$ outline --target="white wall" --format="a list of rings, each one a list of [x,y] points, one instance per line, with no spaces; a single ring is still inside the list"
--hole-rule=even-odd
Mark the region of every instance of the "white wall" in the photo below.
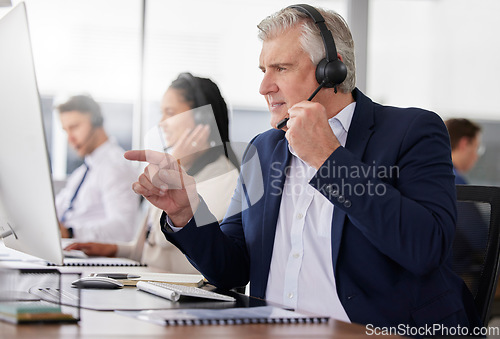
[[[370,4],[368,86],[367,92],[373,99],[386,104],[405,106],[419,106],[435,111],[443,117],[459,116],[475,119],[487,119],[500,120],[500,106],[497,99],[500,93],[500,65],[498,58],[500,51],[500,21],[497,16],[500,11],[500,0],[372,0]]]

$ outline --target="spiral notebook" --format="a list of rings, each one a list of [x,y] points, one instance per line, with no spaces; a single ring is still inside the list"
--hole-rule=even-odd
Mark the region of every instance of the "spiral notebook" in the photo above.
[[[179,309],[157,310],[135,311],[115,311],[119,314],[132,317],[161,325],[171,326],[196,325],[235,325],[246,324],[269,323],[325,323],[329,321],[329,316],[324,316],[308,315],[272,306],[260,306],[258,307],[236,308],[210,309]]]
[[[64,262],[63,266],[120,266],[124,267],[139,266],[147,266],[147,265],[131,259],[123,258],[94,257],[87,258],[64,258]],[[48,266],[58,266],[52,263],[47,263]]]

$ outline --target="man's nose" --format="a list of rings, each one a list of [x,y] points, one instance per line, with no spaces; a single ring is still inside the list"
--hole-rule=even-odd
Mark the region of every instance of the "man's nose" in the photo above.
[[[260,85],[259,92],[262,95],[266,95],[270,93],[273,93],[278,91],[278,87],[273,77],[269,73],[265,73],[261,83]]]
[[[76,140],[76,139],[73,133],[69,133],[68,131],[67,136],[69,145],[70,144],[75,144]]]

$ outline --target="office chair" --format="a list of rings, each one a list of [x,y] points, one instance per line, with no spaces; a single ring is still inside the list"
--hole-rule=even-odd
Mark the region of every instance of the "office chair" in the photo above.
[[[461,276],[473,295],[476,307],[483,325],[486,326],[489,320],[492,305],[497,285],[499,272],[500,238],[500,187],[477,186],[467,185],[457,185],[457,223],[456,234],[453,246],[453,268],[456,273]]]

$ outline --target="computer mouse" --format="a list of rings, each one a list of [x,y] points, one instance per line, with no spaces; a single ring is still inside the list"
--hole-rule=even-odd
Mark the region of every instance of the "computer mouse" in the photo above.
[[[115,279],[104,277],[88,276],[90,277],[84,277],[76,280],[72,282],[72,286],[82,288],[106,289],[112,289],[123,288],[124,284]]]

